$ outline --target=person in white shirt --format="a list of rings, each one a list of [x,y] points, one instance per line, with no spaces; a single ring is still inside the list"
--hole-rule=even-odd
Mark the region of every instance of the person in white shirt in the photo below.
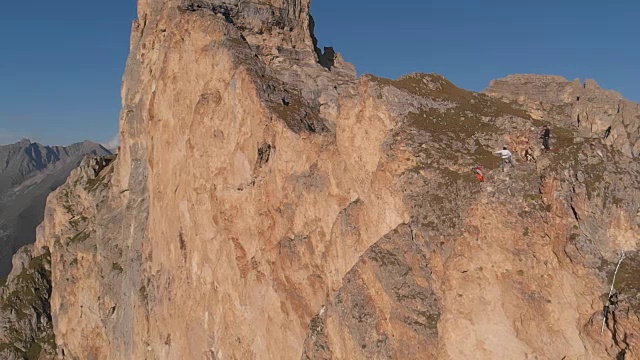
[[[512,157],[512,153],[508,150],[506,146],[504,146],[503,149],[496,152],[495,153],[501,156],[502,160],[502,169],[503,173],[506,169],[507,164],[512,166],[510,167],[515,167],[515,164]]]

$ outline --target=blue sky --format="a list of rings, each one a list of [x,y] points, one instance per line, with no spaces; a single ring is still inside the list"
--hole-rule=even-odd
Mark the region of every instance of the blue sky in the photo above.
[[[568,78],[594,78],[604,87],[618,90],[631,100],[640,101],[640,48],[638,44],[637,19],[640,15],[640,2],[629,0],[613,2],[585,0],[526,1],[488,0],[398,0],[393,2],[378,0],[315,0],[312,9],[317,24],[316,33],[322,46],[333,46],[362,73],[372,73],[387,77],[395,77],[414,71],[441,73],[460,86],[474,90],[483,90],[490,80],[514,73],[538,73],[563,75]],[[66,144],[87,139],[105,143],[117,133],[121,79],[128,51],[130,25],[135,16],[135,0],[115,0],[104,2],[32,0],[28,5],[18,1],[5,2],[0,13],[0,42],[3,46],[0,55],[0,144],[26,137],[49,144]]]

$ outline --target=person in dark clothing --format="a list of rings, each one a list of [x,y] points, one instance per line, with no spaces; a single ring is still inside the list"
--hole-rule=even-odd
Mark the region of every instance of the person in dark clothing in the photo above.
[[[550,129],[548,125],[545,125],[543,134],[542,135],[544,149],[547,151],[550,150]]]

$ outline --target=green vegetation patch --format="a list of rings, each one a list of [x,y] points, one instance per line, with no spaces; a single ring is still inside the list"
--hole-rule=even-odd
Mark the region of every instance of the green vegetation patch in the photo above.
[[[50,293],[50,252],[47,250],[43,255],[33,258],[23,271],[13,280],[13,291],[6,296],[4,301],[1,306],[5,310],[11,308],[15,310],[19,319],[26,317],[26,311],[30,311],[33,304],[41,304],[43,299],[39,298],[44,290],[48,297]]]
[[[415,113],[409,113],[409,124],[414,127],[441,137],[444,136],[459,140],[465,140],[470,138],[479,133],[492,134],[499,133],[500,129],[495,125],[489,122],[479,120],[478,117],[473,114],[461,111],[459,107],[452,108],[441,110],[433,108]]]
[[[79,216],[81,217],[75,217],[70,220],[69,223],[72,229],[73,229],[76,231],[80,231],[79,229],[81,225],[83,225],[88,220],[87,217],[83,216]]]
[[[620,266],[618,273],[616,277],[615,288],[621,295],[621,298],[624,297],[634,311],[640,311],[640,275],[640,253],[638,252],[633,252],[626,255]],[[617,263],[610,263],[607,268],[609,282],[612,277]]]
[[[42,346],[37,342],[33,342],[30,348],[26,351],[26,356],[28,360],[37,360],[39,357],[42,351]]]
[[[74,213],[73,208],[71,204],[71,202],[69,190],[65,189],[62,193],[62,199],[63,207],[67,213],[73,215]]]
[[[38,359],[43,351],[47,351],[49,355],[55,355],[55,339],[51,325],[49,298],[51,294],[50,252],[46,249],[42,255],[32,258],[20,274],[11,280],[11,287],[1,300],[0,308],[4,311],[10,311],[14,313],[18,322],[30,321],[34,319],[38,322],[36,325],[40,338],[33,340],[33,334],[26,334],[22,333],[10,323],[5,325],[5,333],[8,343],[0,344],[0,350],[12,350],[27,359]],[[44,317],[48,317],[46,329],[41,322]],[[27,349],[26,351],[20,349]]]
[[[393,80],[370,76],[371,80],[384,86],[391,86],[409,93],[444,103],[452,103],[450,108],[429,108],[407,114],[407,125],[425,135],[416,135],[413,142],[417,144],[427,143],[430,147],[416,150],[425,154],[424,158],[430,159],[439,167],[451,164],[458,168],[465,168],[479,165],[489,170],[499,167],[501,161],[493,153],[492,144],[500,140],[505,132],[497,122],[499,118],[514,117],[515,122],[521,119],[527,127],[534,121],[529,114],[513,105],[491,97],[459,88],[442,76],[435,74],[412,74]],[[468,179],[467,173],[459,174]]]
[[[84,187],[87,192],[92,192],[96,190],[100,187],[106,187],[109,182],[105,179],[114,173],[114,166],[111,164],[106,167],[106,170],[104,170],[94,178],[88,180]]]
[[[560,136],[566,137],[564,140],[564,146],[554,145],[558,150],[552,154],[553,157],[552,168],[555,172],[560,173],[570,169],[574,173],[582,172],[584,176],[584,184],[586,188],[587,197],[591,200],[605,189],[607,176],[610,172],[607,168],[607,163],[603,160],[596,162],[586,158],[591,151],[587,147],[599,141],[598,139],[585,139],[581,142],[577,143],[573,143],[574,135],[570,140],[568,132]],[[612,202],[620,204],[622,199],[618,198],[612,198]],[[564,131],[569,132],[565,128]]]
[[[369,75],[373,81],[386,86],[391,86],[418,96],[426,97],[444,101],[450,101],[458,104],[459,113],[469,112],[476,115],[492,117],[499,117],[507,115],[511,115],[525,119],[531,119],[530,115],[526,112],[520,109],[515,108],[512,104],[493,98],[487,95],[466,90],[458,87],[447,79],[439,74],[428,74],[419,73],[403,76],[396,80],[387,79]]]
[[[87,240],[90,236],[90,231],[89,233],[86,229],[79,232],[75,235],[72,237],[68,239],[70,243],[74,244],[81,243]]]
[[[265,84],[265,90],[268,89],[267,94],[263,94],[267,105],[279,119],[283,120],[289,129],[296,133],[306,132],[315,133],[322,133],[328,130],[322,118],[320,117],[318,109],[310,105],[301,93],[299,89],[286,87],[279,79],[271,76],[265,76],[261,79]]]

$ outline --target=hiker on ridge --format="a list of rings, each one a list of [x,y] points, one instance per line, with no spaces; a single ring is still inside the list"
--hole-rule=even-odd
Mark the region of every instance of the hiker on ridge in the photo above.
[[[478,180],[478,181],[483,182],[485,181],[484,170],[484,168],[480,166],[476,166],[478,167],[473,168],[474,173]]]
[[[508,150],[506,146],[504,146],[503,149],[496,152],[494,153],[500,155],[502,159],[502,171],[504,172],[506,169],[507,164],[511,165],[511,167],[515,167],[515,163],[512,157],[512,153]]]
[[[548,125],[545,125],[543,135],[542,133],[543,144],[545,151],[549,151],[550,149],[550,129]]]

